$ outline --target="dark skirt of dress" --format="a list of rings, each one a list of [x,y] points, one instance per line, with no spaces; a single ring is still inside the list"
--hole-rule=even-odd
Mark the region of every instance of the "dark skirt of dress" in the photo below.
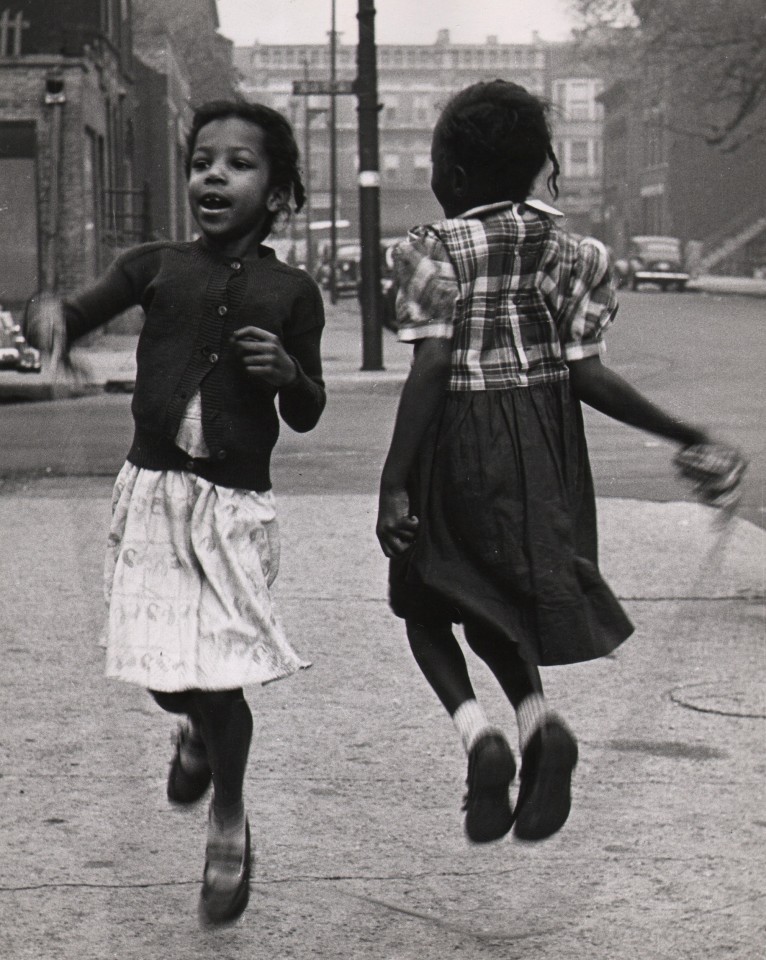
[[[524,660],[542,665],[581,662],[608,654],[632,633],[634,628],[598,570],[595,500],[579,401],[572,397],[568,380],[512,390],[449,392],[426,434],[409,485],[411,510],[420,520],[415,545],[390,567],[390,602],[395,615],[424,624],[473,621],[516,643]]]

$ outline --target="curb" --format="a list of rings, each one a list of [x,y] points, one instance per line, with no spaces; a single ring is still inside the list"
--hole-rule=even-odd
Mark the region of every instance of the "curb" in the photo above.
[[[74,399],[102,394],[132,394],[135,387],[135,378],[110,378],[104,381],[95,381],[74,385],[45,383],[13,384],[0,384],[0,403],[17,403],[48,402],[65,399]],[[406,380],[407,370],[384,370],[377,371],[344,371],[325,373],[325,386],[354,387],[367,387],[374,390],[376,386],[395,387],[399,388]]]
[[[690,281],[685,289],[689,292],[713,296],[744,296],[754,298],[766,298],[766,282],[762,281],[754,281],[752,286],[748,285],[733,287],[723,285],[720,287],[714,284],[699,284],[694,281]]]

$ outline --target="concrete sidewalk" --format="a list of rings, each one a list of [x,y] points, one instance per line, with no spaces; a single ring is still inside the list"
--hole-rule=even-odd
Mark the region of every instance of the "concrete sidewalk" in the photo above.
[[[636,625],[636,634],[612,656],[592,663],[545,670],[546,690],[581,740],[572,816],[560,835],[532,847],[510,839],[478,849],[464,841],[460,811],[466,765],[453,728],[412,661],[401,625],[386,608],[386,566],[374,537],[375,497],[324,490],[279,498],[284,552],[276,593],[291,641],[314,665],[290,680],[247,691],[256,722],[246,793],[256,850],[251,906],[235,927],[216,931],[199,927],[196,910],[204,853],[206,804],[184,812],[169,807],[164,792],[173,723],[142,690],[103,679],[101,568],[112,480],[65,477],[6,484],[0,495],[0,608],[5,638],[0,679],[0,838],[0,956],[5,960],[241,960],[374,960],[692,960],[762,957],[766,916],[764,762],[764,579],[766,532],[739,519],[721,533],[700,505],[611,499],[599,501],[602,569]],[[361,373],[350,302],[330,316],[324,350],[328,382],[358,384],[363,391],[406,374],[410,353],[386,334],[384,371]],[[514,716],[483,668],[475,667],[476,686],[490,716],[516,740]],[[130,344],[119,359],[113,370],[130,375]]]
[[[509,839],[485,848],[470,847],[462,835],[460,805],[466,768],[454,731],[410,659],[401,624],[386,610],[384,562],[373,537],[374,497],[300,496],[281,498],[284,553],[277,595],[293,644],[314,662],[309,672],[249,693],[256,729],[245,792],[257,848],[251,906],[235,927],[214,932],[198,926],[196,908],[204,851],[206,804],[182,812],[167,805],[164,786],[173,722],[138,688],[104,680],[99,578],[111,483],[95,480],[38,482],[0,498],[2,606],[5,640],[2,685],[0,922],[3,960],[127,960],[204,958],[438,960],[451,956],[480,960],[633,960],[762,957],[764,909],[764,762],[763,530],[736,521],[717,570],[703,570],[718,536],[701,506],[601,501],[602,567],[636,623],[636,634],[614,655],[594,663],[545,670],[546,690],[579,735],[581,753],[570,820],[560,835],[532,847]],[[515,737],[513,716],[483,669],[476,668],[477,689],[493,719]]]
[[[766,278],[743,277],[706,275],[700,275],[691,279],[687,286],[687,290],[716,295],[732,295],[766,297]]]

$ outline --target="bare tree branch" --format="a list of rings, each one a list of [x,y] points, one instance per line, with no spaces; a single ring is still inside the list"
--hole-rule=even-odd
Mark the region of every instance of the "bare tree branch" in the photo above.
[[[579,25],[578,35],[583,53],[608,67],[609,74],[641,82],[648,102],[658,102],[665,88],[672,90],[668,123],[693,134],[726,151],[766,137],[766,8],[762,0],[571,0]]]

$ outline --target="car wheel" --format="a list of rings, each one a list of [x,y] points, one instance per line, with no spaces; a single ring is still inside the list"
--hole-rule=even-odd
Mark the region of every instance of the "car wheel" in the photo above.
[[[684,281],[680,281],[676,284],[676,288],[677,292],[684,292],[686,288],[686,284]]]
[[[637,291],[639,287],[639,283],[637,279],[635,277],[631,279],[630,287],[632,291]]]

